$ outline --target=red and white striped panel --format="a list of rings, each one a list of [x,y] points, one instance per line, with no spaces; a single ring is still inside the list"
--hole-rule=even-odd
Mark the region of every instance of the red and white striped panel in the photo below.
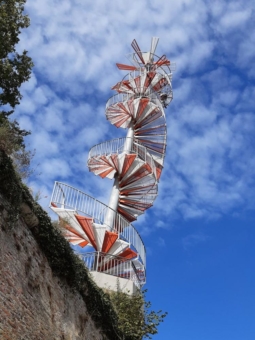
[[[166,146],[166,124],[164,112],[162,106],[157,105],[149,98],[138,98],[134,99],[130,99],[123,102],[118,102],[111,105],[106,109],[106,117],[111,123],[117,127],[127,128],[132,120],[134,128],[134,135],[137,142],[146,147],[154,159],[158,174],[157,178],[159,179],[162,169]]]

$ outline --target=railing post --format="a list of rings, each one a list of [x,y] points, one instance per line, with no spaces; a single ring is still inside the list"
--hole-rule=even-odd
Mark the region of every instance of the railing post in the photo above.
[[[99,256],[99,251],[97,251],[96,254],[96,270],[98,273],[98,266],[99,258],[98,260]]]
[[[63,198],[61,200],[61,208],[64,209],[65,203],[65,195],[63,190],[59,184],[60,191],[62,192],[62,196]]]

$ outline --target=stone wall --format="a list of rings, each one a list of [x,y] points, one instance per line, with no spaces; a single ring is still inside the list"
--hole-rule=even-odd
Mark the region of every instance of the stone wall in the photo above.
[[[74,340],[82,339],[91,340],[108,339],[97,329],[86,308],[86,304],[78,292],[74,291],[65,283],[54,276],[46,258],[39,247],[30,230],[24,222],[20,220],[10,229],[7,225],[6,220],[8,216],[6,209],[6,203],[0,195],[0,340],[7,340]]]

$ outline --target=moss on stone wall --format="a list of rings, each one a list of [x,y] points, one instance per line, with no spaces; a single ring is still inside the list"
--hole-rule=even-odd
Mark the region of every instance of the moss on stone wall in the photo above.
[[[79,292],[84,300],[91,317],[107,339],[115,340],[133,340],[124,337],[118,327],[118,318],[110,300],[108,294],[104,293],[94,282],[91,278],[84,264],[73,252],[68,243],[57,229],[51,223],[49,216],[33,198],[27,186],[23,184],[13,168],[11,159],[0,149],[0,192],[10,204],[10,209],[7,227],[11,229],[15,228],[15,221],[22,217],[21,207],[23,203],[30,208],[31,213],[35,215],[38,221],[37,225],[29,228],[46,257],[51,267],[54,274],[69,285],[73,289]]]

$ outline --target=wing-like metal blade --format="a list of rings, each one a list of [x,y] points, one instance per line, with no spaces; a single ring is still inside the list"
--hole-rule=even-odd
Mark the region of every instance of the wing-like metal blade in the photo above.
[[[151,44],[150,53],[150,57],[152,63],[153,54],[154,56],[156,49],[159,39],[158,37],[152,37]]]
[[[131,44],[132,47],[136,53],[143,64],[145,64],[142,53],[138,44],[135,39],[134,39]]]

